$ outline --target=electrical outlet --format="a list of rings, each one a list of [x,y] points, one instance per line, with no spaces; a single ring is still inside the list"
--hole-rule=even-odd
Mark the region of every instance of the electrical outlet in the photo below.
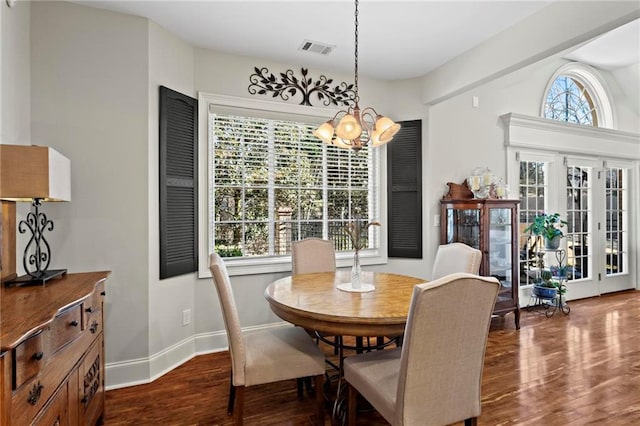
[[[182,326],[186,326],[191,323],[191,310],[189,309],[182,311]]]
[[[435,227],[439,227],[440,225],[440,215],[434,215],[433,220],[433,226]]]

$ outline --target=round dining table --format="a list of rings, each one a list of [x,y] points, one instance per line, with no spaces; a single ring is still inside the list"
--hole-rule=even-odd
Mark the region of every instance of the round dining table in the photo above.
[[[303,274],[286,277],[273,282],[266,289],[264,294],[274,313],[281,318],[296,325],[330,335],[349,336],[394,336],[403,335],[414,285],[427,282],[425,279],[390,273],[363,271],[361,275],[361,283],[373,284],[374,290],[366,292],[353,292],[341,290],[338,286],[351,280],[350,270],[336,272]]]

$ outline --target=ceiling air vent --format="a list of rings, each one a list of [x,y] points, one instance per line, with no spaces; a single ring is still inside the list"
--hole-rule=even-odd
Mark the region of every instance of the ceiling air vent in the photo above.
[[[335,47],[334,45],[330,45],[318,42],[308,40],[304,40],[300,46],[298,50],[306,51],[316,53],[323,55],[328,55]]]

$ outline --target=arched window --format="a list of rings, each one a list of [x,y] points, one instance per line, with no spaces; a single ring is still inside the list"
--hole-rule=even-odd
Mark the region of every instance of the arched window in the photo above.
[[[603,81],[594,69],[586,65],[578,63],[569,63],[557,70],[550,80],[545,91],[541,111],[541,117],[587,126],[614,128],[614,116],[608,90]]]
[[[577,79],[563,75],[556,78],[547,94],[545,104],[544,116],[545,118],[598,127],[597,115],[592,98],[581,83]]]

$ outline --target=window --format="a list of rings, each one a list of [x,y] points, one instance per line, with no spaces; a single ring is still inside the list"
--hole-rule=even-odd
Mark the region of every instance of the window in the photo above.
[[[625,273],[627,272],[628,242],[629,238],[628,225],[628,170],[620,167],[609,167],[605,169],[606,183],[605,204],[606,223],[605,232],[606,244],[605,255],[606,273],[608,276]]]
[[[567,261],[569,268],[567,276],[569,281],[591,278],[591,267],[592,227],[592,176],[593,172],[591,167],[587,167],[578,163],[570,163],[566,169],[567,177],[566,195],[567,229],[566,233],[568,257]]]
[[[355,218],[367,221],[379,219],[378,176],[379,150],[365,148],[358,153],[324,144],[311,133],[331,112],[322,111],[323,117],[282,114],[256,109],[230,108],[210,103],[208,109],[208,241],[207,252],[215,251],[226,258],[229,268],[242,266],[243,271],[236,273],[254,273],[258,264],[261,272],[289,269],[291,242],[308,237],[317,237],[333,240],[340,260],[340,253],[353,250],[344,228],[347,223]],[[378,227],[369,227],[368,250],[362,253],[362,258],[377,258],[380,245],[380,232]],[[282,266],[264,269],[267,264]]]
[[[544,117],[551,119],[584,125],[597,126],[597,116],[592,98],[583,85],[577,80],[571,77],[565,75],[557,77],[551,88],[547,93],[544,112]]]
[[[519,162],[519,171],[520,227],[519,237],[520,257],[520,286],[532,285],[538,277],[538,268],[542,260],[539,256],[539,250],[536,245],[535,238],[522,231],[533,222],[536,215],[546,211],[546,204],[548,200],[548,177],[549,162],[534,160],[528,160],[523,158]]]
[[[551,78],[544,93],[541,110],[541,117],[585,126],[614,128],[614,117],[612,105],[609,101],[610,95],[605,83],[594,69],[588,65],[577,63],[568,63],[556,71]]]

